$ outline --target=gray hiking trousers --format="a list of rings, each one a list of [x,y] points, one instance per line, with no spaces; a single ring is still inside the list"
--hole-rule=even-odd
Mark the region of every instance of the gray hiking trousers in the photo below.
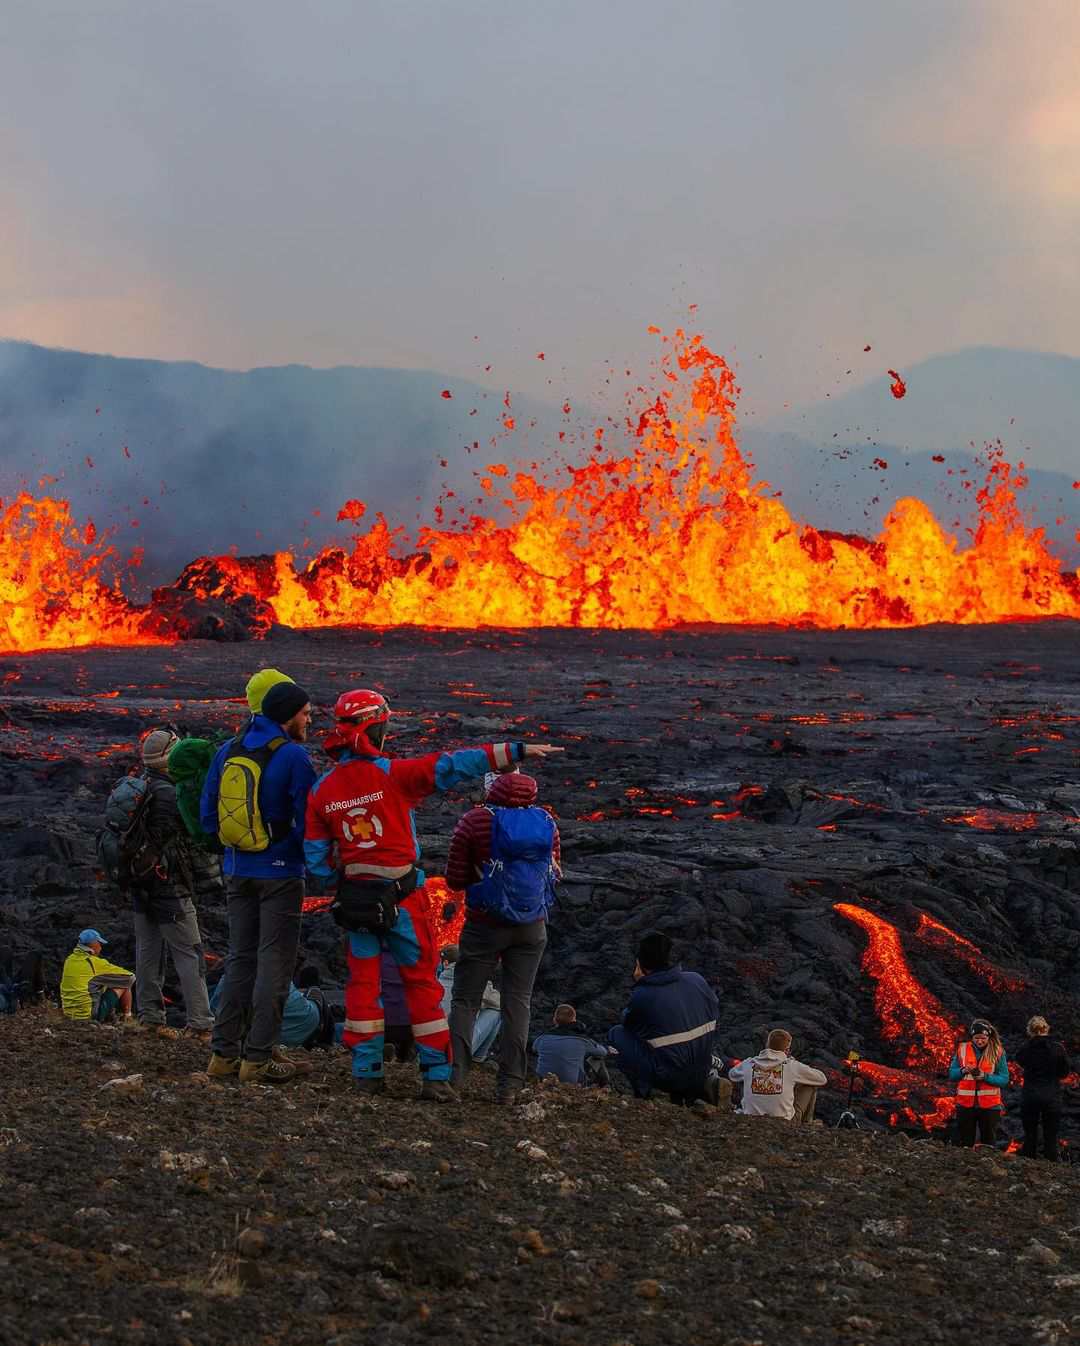
[[[161,1025],[166,1022],[163,987],[166,970],[166,949],[171,954],[185,1005],[187,1026],[197,1031],[207,1031],[212,1025],[205,974],[205,961],[196,911],[192,900],[184,898],[180,903],[179,919],[172,921],[157,921],[144,912],[136,910],[134,914],[136,945],[136,994],[138,1018],[144,1024]]]
[[[304,878],[267,879],[229,876],[226,881],[229,924],[229,949],[223,991],[217,1007],[212,1044],[214,1054],[234,1059],[241,1054],[241,1042],[247,1032],[242,1055],[252,1063],[266,1063],[279,1041],[284,1007],[296,961],[299,943],[304,886]]]
[[[459,943],[459,958],[455,965],[450,1020],[453,1059],[452,1081],[457,1088],[464,1083],[472,1063],[473,1029],[487,983],[501,963],[501,1028],[496,1050],[498,1062],[497,1090],[522,1088],[527,1070],[527,1047],[532,989],[547,941],[546,922],[542,920],[522,925],[493,925],[466,918]]]

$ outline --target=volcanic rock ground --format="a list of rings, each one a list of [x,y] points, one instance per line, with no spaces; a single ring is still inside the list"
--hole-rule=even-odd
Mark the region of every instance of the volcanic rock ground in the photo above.
[[[563,743],[567,757],[540,768],[543,797],[560,816],[566,875],[534,1004],[535,1029],[565,997],[597,1028],[611,1022],[625,998],[636,938],[653,925],[671,930],[685,960],[717,985],[723,1049],[741,1057],[778,1021],[793,1029],[801,1055],[834,1071],[852,1047],[874,1062],[903,1068],[920,1037],[919,1004],[887,1008],[862,966],[867,934],[833,907],[850,903],[895,926],[916,989],[957,1021],[989,1013],[1014,1047],[1028,1014],[1044,1010],[1074,1050],[1080,1045],[1080,782],[1080,679],[1074,623],[897,632],[710,631],[695,633],[307,633],[254,645],[81,651],[0,660],[0,947],[47,950],[54,977],[74,931],[91,922],[113,934],[112,955],[131,966],[133,946],[123,905],[94,875],[93,839],[109,784],[131,764],[139,732],[167,720],[194,731],[235,725],[246,676],[264,662],[289,670],[324,708],[347,685],[383,685],[397,711],[394,748],[405,753],[512,735]],[[495,1111],[486,1075],[460,1110],[419,1110],[408,1071],[395,1074],[392,1097],[369,1112],[350,1094],[345,1055],[323,1056],[311,1081],[283,1094],[208,1084],[193,1046],[156,1046],[138,1034],[77,1028],[40,1010],[0,1022],[0,1264],[8,1281],[0,1341],[339,1341],[427,1338],[576,1342],[857,1340],[1054,1341],[1080,1329],[1076,1170],[943,1147],[911,1124],[910,1135],[877,1127],[915,1119],[899,1074],[860,1104],[864,1131],[787,1127],[624,1100],[536,1090],[536,1109]],[[429,870],[438,874],[465,795],[428,804],[418,821]],[[319,914],[304,919],[304,955],[338,980],[335,927]],[[224,911],[202,910],[208,949],[225,952]],[[978,949],[917,937],[922,914]],[[843,1096],[825,1090],[819,1112],[834,1120]],[[1023,1293],[988,1294],[1003,1275]],[[100,1089],[108,1080],[135,1074],[137,1085]],[[525,1139],[546,1153],[531,1160],[515,1146]],[[1005,1130],[1016,1133],[1014,1089]]]

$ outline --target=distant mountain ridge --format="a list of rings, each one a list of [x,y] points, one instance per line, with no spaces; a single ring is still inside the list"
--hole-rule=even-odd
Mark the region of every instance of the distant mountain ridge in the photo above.
[[[144,545],[147,581],[171,580],[185,563],[202,552],[236,549],[242,554],[320,544],[344,531],[335,516],[346,499],[359,498],[367,503],[369,520],[380,509],[394,522],[430,521],[445,482],[456,493],[449,509],[478,495],[473,471],[496,457],[522,451],[530,440],[518,434],[501,449],[490,442],[504,433],[502,396],[470,382],[431,372],[363,367],[316,369],[295,365],[232,373],[198,364],[121,358],[44,348],[25,343],[0,341],[0,496],[49,476],[62,478],[46,488],[69,499],[78,518],[91,515],[99,525],[121,524],[120,546]],[[518,423],[556,419],[556,411],[524,397],[513,401]]]
[[[1080,476],[1080,359],[1058,354],[996,347],[974,347],[934,356],[900,372],[907,385],[906,397],[894,399],[886,373],[847,392],[769,420],[761,428],[821,444],[834,442],[900,445],[915,453],[968,449],[1001,439],[1012,462],[1022,459],[1042,470]]]
[[[348,532],[335,516],[346,499],[359,498],[394,522],[430,523],[445,483],[456,494],[448,506],[474,508],[477,471],[493,460],[548,459],[568,423],[560,408],[514,396],[517,431],[506,437],[501,394],[436,372],[345,366],[327,370],[294,365],[232,373],[198,364],[117,358],[0,341],[0,497],[50,476],[61,479],[44,487],[71,500],[76,518],[118,528],[118,545],[144,547],[146,582],[168,582],[197,554],[233,550],[244,554],[322,544]],[[961,533],[970,524],[973,492],[962,489],[963,471],[982,481],[968,444],[997,436],[1007,404],[1016,411],[1015,445],[1034,424],[1053,453],[1064,454],[1074,427],[1080,427],[1080,360],[990,349],[939,356],[907,371],[908,396],[894,400],[884,377],[810,409],[739,431],[739,440],[795,518],[825,528],[874,534],[897,497],[914,494],[927,501],[947,529]],[[1071,452],[1072,471],[1033,470],[1025,502],[1071,568],[1079,561],[1080,453]],[[984,393],[985,407],[959,402],[963,389]],[[957,405],[942,408],[943,391],[951,388]],[[1025,456],[1009,442],[1010,458]]]

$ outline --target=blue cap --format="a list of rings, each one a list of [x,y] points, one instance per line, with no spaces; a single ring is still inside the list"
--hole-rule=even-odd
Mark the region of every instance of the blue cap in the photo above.
[[[95,929],[91,928],[86,928],[78,935],[78,944],[87,946],[95,942],[101,943],[104,946],[108,942],[102,934]]]

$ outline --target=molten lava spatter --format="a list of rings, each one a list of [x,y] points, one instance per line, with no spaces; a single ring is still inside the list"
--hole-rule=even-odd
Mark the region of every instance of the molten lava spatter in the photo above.
[[[898,501],[876,541],[797,524],[765,482],[756,482],[734,439],[736,389],[731,369],[698,338],[678,332],[666,342],[658,389],[627,423],[626,447],[613,450],[597,435],[590,456],[557,486],[495,464],[480,485],[492,498],[506,491],[511,523],[476,515],[459,529],[424,527],[413,545],[380,515],[346,547],[328,547],[299,572],[291,552],[260,558],[202,558],[186,571],[182,587],[195,595],[256,602],[258,631],[272,620],[294,627],[421,625],[463,628],[557,626],[658,629],[686,623],[773,623],[839,627],[896,627],[934,622],[977,623],[1020,617],[1080,616],[1080,585],[1046,549],[1041,529],[1028,530],[1016,502],[1024,482],[997,453],[978,498],[979,524],[965,550],[939,526],[927,505],[913,498]],[[0,591],[11,610],[0,623],[0,645],[8,650],[138,639],[147,616],[99,582],[100,559],[72,548],[73,525],[64,503],[22,497],[14,518],[4,515]],[[17,518],[30,509],[39,572],[27,579]]]
[[[876,982],[875,1009],[881,1022],[882,1037],[901,1045],[906,1065],[919,1067],[934,1066],[942,1069],[948,1065],[961,1031],[959,1022],[950,1018],[936,997],[920,984],[911,971],[901,946],[898,932],[893,925],[866,909],[848,903],[836,903],[833,910],[859,925],[868,935],[869,943],[863,957],[863,970]]]

